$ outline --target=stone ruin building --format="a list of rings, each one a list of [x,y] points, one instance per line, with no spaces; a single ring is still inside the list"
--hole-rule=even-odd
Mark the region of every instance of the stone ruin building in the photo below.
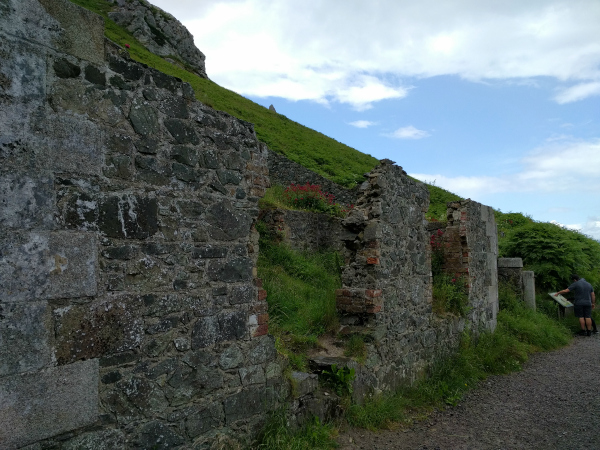
[[[365,365],[357,368],[355,400],[369,392],[388,391],[420,377],[436,358],[455,348],[463,331],[494,330],[498,305],[496,228],[492,208],[470,201],[451,203],[446,233],[450,237],[453,269],[469,275],[469,317],[437,317],[432,314],[430,230],[424,216],[430,202],[426,188],[389,160],[382,161],[356,190],[348,191],[274,153],[257,139],[252,125],[196,102],[191,86],[130,59],[126,50],[104,38],[104,19],[65,0],[0,0],[0,449],[208,448],[221,439],[247,440],[256,435],[269,411],[284,407],[297,418],[326,413],[333,406],[319,399],[313,374],[295,374],[299,387],[292,391],[268,330],[267,294],[257,276],[258,236],[255,225],[259,217],[258,202],[271,182],[317,182],[343,200],[352,199],[357,207],[342,221],[315,214],[281,210],[268,213],[263,219],[286,229],[290,245],[316,249],[325,246],[338,249],[346,261],[336,301],[344,328],[366,330],[373,338]],[[136,21],[134,7],[114,19],[125,24]],[[205,76],[203,55],[196,71]]]

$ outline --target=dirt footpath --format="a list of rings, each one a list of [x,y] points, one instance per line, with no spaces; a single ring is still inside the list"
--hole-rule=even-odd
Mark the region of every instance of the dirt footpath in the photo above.
[[[370,432],[363,430],[352,430],[340,435],[338,440],[341,450],[370,449],[416,449],[420,450],[497,449],[581,449],[600,450],[600,337],[597,333],[591,337],[576,337],[572,345],[557,351],[532,355],[522,371],[508,375],[490,377],[477,388],[469,393],[458,406],[435,414],[426,421],[418,424],[409,430]]]

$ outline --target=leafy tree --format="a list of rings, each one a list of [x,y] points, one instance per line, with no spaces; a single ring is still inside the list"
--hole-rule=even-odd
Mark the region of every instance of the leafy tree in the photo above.
[[[594,285],[598,285],[600,265],[600,243],[580,233],[550,223],[532,222],[514,229],[500,244],[500,255],[507,257],[521,257],[526,268],[535,272],[537,287],[541,289],[556,290],[566,287],[570,282],[570,274],[576,273],[585,278]]]

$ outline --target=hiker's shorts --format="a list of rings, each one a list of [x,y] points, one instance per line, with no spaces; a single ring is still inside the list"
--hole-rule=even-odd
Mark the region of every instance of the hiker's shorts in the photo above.
[[[581,318],[591,318],[591,315],[592,309],[591,305],[575,305],[574,308],[574,313],[576,317]]]

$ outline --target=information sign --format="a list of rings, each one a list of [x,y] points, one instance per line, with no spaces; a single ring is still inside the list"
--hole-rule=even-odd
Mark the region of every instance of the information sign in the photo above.
[[[558,303],[562,306],[565,307],[570,307],[574,305],[571,302],[561,295],[556,295],[556,293],[549,293],[550,296]]]

